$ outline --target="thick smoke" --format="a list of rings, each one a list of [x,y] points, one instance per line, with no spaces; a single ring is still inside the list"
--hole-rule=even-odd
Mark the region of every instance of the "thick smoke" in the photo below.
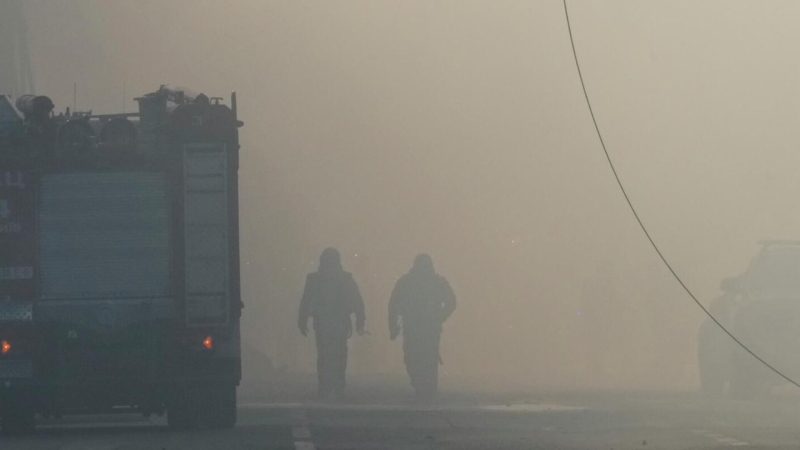
[[[702,317],[658,262],[626,208],[600,150],[580,91],[559,2],[279,2],[236,0],[225,2],[189,0],[118,2],[36,0],[26,3],[37,91],[52,96],[60,109],[70,106],[76,82],[78,110],[120,111],[133,97],[174,82],[215,96],[238,90],[243,144],[241,179],[246,344],[293,372],[312,369],[313,346],[297,334],[295,316],[304,277],[325,247],[336,246],[365,294],[370,335],[352,343],[352,370],[359,373],[397,373],[403,370],[399,344],[389,342],[385,312],[391,287],[420,251],[430,253],[459,298],[459,308],[446,326],[443,347],[445,377],[484,386],[690,388],[696,386],[696,332]],[[744,2],[720,10],[715,2],[584,4],[574,5],[575,38],[606,142],[644,220],[680,274],[704,301],[717,296],[720,279],[743,271],[760,238],[795,238],[798,222],[796,166],[797,64],[792,52],[795,15]]]

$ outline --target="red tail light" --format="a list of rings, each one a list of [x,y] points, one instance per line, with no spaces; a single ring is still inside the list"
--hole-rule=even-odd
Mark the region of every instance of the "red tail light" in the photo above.
[[[214,346],[214,341],[212,336],[208,335],[209,336],[206,336],[202,343],[204,347],[208,350],[213,350]]]
[[[8,341],[4,340],[0,343],[0,351],[3,355],[7,355],[10,351],[11,349],[11,345]]]

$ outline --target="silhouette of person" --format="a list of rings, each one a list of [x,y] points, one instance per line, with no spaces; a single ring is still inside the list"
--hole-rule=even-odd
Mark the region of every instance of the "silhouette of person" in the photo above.
[[[357,284],[351,274],[343,270],[339,251],[333,248],[327,248],[322,252],[318,270],[308,275],[299,309],[298,326],[304,337],[308,335],[308,318],[312,317],[316,342],[317,356],[318,396],[324,399],[331,397],[341,398],[345,388],[345,378],[348,352],[347,341],[352,334],[352,324],[351,315],[356,314],[356,330],[360,335],[364,335],[365,319],[365,306]]]
[[[390,337],[393,341],[403,329],[403,338],[404,360],[411,384],[420,399],[429,399],[435,396],[438,390],[438,367],[441,361],[439,349],[442,325],[456,308],[456,298],[447,280],[435,272],[431,257],[425,253],[417,256],[410,271],[398,280],[391,295],[389,306],[389,323]]]
[[[698,365],[702,392],[710,396],[722,396],[725,392],[726,382],[735,371],[732,364],[735,350],[728,337],[710,318],[705,318],[698,331]],[[741,303],[741,287],[737,278],[725,278],[721,284],[722,295],[713,300],[708,308],[709,312],[722,326],[730,327],[736,308]]]

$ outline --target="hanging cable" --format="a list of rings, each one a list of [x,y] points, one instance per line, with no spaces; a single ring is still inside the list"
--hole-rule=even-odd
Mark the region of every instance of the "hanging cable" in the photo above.
[[[702,311],[709,318],[737,344],[759,362],[788,382],[795,386],[800,388],[800,384],[767,362],[742,342],[720,323],[696,297],[672,267],[659,248],[645,226],[631,200],[622,182],[608,151],[604,141],[591,104],[580,66],[571,26],[567,0],[563,0],[566,22],[573,54],[577,70],[587,106],[603,151],[611,170],[622,193],[632,213],[649,242],[661,260],[680,285]]]

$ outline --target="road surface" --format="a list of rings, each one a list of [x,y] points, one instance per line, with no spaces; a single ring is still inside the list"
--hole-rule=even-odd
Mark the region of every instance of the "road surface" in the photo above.
[[[148,450],[211,449],[229,450],[258,449],[604,449],[713,449],[736,448],[771,449],[800,447],[800,398],[785,398],[772,402],[709,402],[691,395],[617,395],[590,397],[552,395],[507,402],[502,404],[443,402],[435,405],[391,404],[245,403],[241,405],[239,423],[235,429],[222,431],[173,432],[167,429],[163,418],[145,419],[133,416],[111,418],[68,418],[59,422],[40,425],[34,436],[19,438],[0,438],[2,450]]]

